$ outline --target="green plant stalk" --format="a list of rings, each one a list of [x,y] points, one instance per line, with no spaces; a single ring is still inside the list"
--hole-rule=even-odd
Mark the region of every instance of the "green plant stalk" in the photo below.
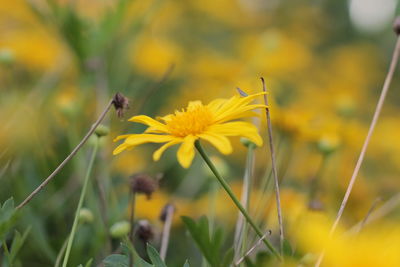
[[[95,138],[95,143],[86,174],[80,197],[76,211],[74,220],[70,236],[68,242],[66,251],[62,267],[66,267],[68,262],[69,256],[71,251],[72,245],[77,228],[79,219],[79,214],[82,207],[83,203],[87,190],[90,175],[93,168],[93,164],[97,153],[98,147],[98,136],[94,135],[96,139]]]
[[[56,258],[56,260],[54,266],[55,267],[59,267],[61,263],[61,261],[63,258],[63,256],[65,252],[68,242],[68,241],[70,237],[70,235],[68,235],[64,242],[63,243],[63,244]]]
[[[240,202],[234,194],[230,187],[227,183],[218,172],[216,168],[207,155],[201,145],[198,139],[195,143],[196,148],[204,160],[215,176],[223,188],[227,193],[230,197],[241,213],[242,213],[246,220],[257,234],[261,239],[262,237],[263,242],[272,253],[276,257],[280,260],[283,260],[279,254],[276,250],[267,239],[263,238],[264,234],[260,229],[254,222]]]
[[[247,187],[246,198],[247,198],[245,202],[246,204],[246,210],[249,211],[250,207],[250,202],[251,186],[253,164],[254,150],[254,146],[255,145],[251,144],[248,146],[247,165],[246,173],[247,181]],[[247,247],[247,239],[248,223],[244,221],[242,233],[242,237],[241,252],[243,256],[246,251]]]
[[[5,239],[4,239],[2,243],[3,243],[3,245],[4,253],[6,257],[5,257],[8,263],[9,267],[12,267],[13,265],[11,260],[11,256],[6,242]]]
[[[321,179],[322,179],[327,166],[329,155],[325,154],[323,154],[322,157],[320,164],[314,177],[310,182],[309,200],[309,204],[313,201],[318,200],[316,199],[318,191],[320,188]]]

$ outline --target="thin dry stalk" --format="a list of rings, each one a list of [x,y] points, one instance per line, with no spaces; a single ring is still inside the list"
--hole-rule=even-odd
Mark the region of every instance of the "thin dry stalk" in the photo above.
[[[245,173],[243,179],[243,185],[241,198],[241,202],[244,207],[249,211],[249,202],[251,190],[251,181],[254,169],[254,148],[252,143],[247,145],[248,150],[245,169]],[[246,241],[247,229],[245,219],[241,213],[239,213],[236,225],[235,234],[235,250],[238,256],[240,252],[244,252],[241,250],[246,248]]]
[[[358,223],[352,227],[350,229],[347,233],[352,234],[356,233],[360,228],[387,215],[400,205],[400,192],[392,197],[384,204],[382,206],[375,210],[371,212],[369,216],[368,216],[362,221]]]
[[[400,53],[400,38],[398,37],[391,61],[389,69],[386,77],[384,83],[371,123],[369,127],[368,133],[366,137],[354,170],[352,176],[350,180],[345,194],[336,218],[332,227],[330,231],[330,238],[333,235],[338,225],[350,196],[361,166],[365,156],[367,148],[379,117],[390,85],[398,62]],[[315,266],[319,267],[323,259],[324,253],[322,253],[319,258]]]
[[[161,218],[165,220],[163,228],[161,245],[160,252],[160,256],[162,260],[165,260],[167,252],[169,242],[170,230],[171,228],[174,211],[174,206],[170,204],[168,204],[165,208],[165,218]]]
[[[357,228],[357,233],[359,233],[365,225],[372,213],[375,209],[376,208],[378,203],[382,201],[382,199],[381,197],[377,197],[379,198],[375,199],[367,213],[363,220],[361,222],[358,229]]]
[[[271,235],[271,231],[270,230],[268,231],[248,250],[235,264],[235,266],[237,266],[242,263],[244,259],[252,253],[261,243],[268,235]]]
[[[75,155],[82,147],[94,132],[98,126],[102,121],[112,106],[114,102],[114,98],[109,101],[109,102],[97,120],[92,126],[88,132],[81,141],[56,169],[30,194],[25,200],[15,208],[20,209],[30,202],[34,196],[35,197],[60,171]]]
[[[269,141],[269,145],[272,163],[272,168],[275,186],[275,190],[277,209],[279,226],[280,242],[280,247],[281,255],[283,252],[283,246],[284,238],[283,223],[281,206],[280,195],[279,182],[277,170],[276,165],[276,160],[274,148],[273,144],[272,129],[272,125],[270,115],[270,111],[268,105],[268,101],[266,85],[263,77],[261,79],[263,87],[263,91],[267,94],[264,94],[264,101],[266,106],[266,113],[268,133]]]

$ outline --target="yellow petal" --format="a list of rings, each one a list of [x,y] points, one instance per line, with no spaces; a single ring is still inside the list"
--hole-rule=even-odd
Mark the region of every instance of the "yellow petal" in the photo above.
[[[215,123],[221,123],[232,120],[235,120],[247,117],[255,117],[261,115],[257,113],[252,111],[252,110],[260,108],[265,108],[268,106],[260,104],[256,104],[254,105],[249,105],[241,107],[239,107],[235,110],[233,110],[215,118]]]
[[[194,147],[194,143],[197,138],[197,137],[190,135],[185,137],[182,144],[178,150],[177,155],[178,161],[181,165],[182,167],[187,168],[190,166],[193,160],[195,154]]]
[[[135,146],[146,143],[161,143],[168,142],[174,139],[174,137],[170,135],[166,135],[148,134],[131,134],[130,136],[126,138],[125,142],[126,144],[131,146]]]
[[[231,116],[234,114],[239,114],[241,109],[249,110],[254,109],[259,107],[254,106],[253,108],[246,108],[248,104],[256,98],[260,96],[266,94],[263,92],[255,94],[245,97],[241,97],[235,96],[230,99],[215,112],[215,116],[217,121],[225,121],[229,119],[225,119],[226,117]]]
[[[214,112],[215,112],[228,100],[226,99],[219,98],[217,99],[216,99],[212,101],[207,105],[210,110]]]
[[[122,135],[118,136],[115,138],[114,138],[113,142],[120,141],[118,140],[124,139],[130,136],[130,134],[125,134],[127,135]]]
[[[114,155],[116,155],[120,153],[124,150],[127,149],[127,145],[124,143],[120,145],[114,149],[113,154]]]
[[[258,133],[258,131],[256,127],[250,123],[246,122],[237,121],[235,122],[229,122],[221,124],[217,124],[209,127],[208,131],[217,134],[219,134],[227,136],[242,136],[247,138],[253,142],[258,146],[262,146],[263,141],[262,140],[262,139]]]
[[[206,132],[206,133],[199,135],[199,137],[207,141],[217,148],[222,154],[230,154],[232,151],[232,146],[228,138],[224,136],[219,134],[215,134],[211,132]]]
[[[179,139],[175,139],[177,140],[173,140],[167,143],[162,146],[157,150],[153,153],[153,159],[154,161],[158,161],[166,149],[172,146],[181,142],[183,141]]]
[[[152,129],[157,130],[161,132],[167,132],[167,128],[165,125],[158,121],[153,119],[153,118],[143,115],[139,115],[137,116],[133,116],[127,121],[141,123],[147,125]]]

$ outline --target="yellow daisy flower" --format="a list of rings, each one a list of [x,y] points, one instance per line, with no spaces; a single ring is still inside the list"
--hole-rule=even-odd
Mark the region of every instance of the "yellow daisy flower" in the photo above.
[[[157,120],[144,115],[134,116],[128,121],[140,123],[150,126],[141,134],[129,134],[116,137],[114,141],[124,139],[126,140],[113,151],[114,156],[127,149],[128,150],[145,143],[166,143],[153,153],[153,160],[158,161],[165,150],[173,145],[180,144],[177,154],[178,161],[184,168],[188,168],[191,164],[195,154],[195,141],[201,139],[205,140],[217,148],[223,154],[228,154],[232,152],[232,145],[227,137],[232,136],[242,136],[247,138],[260,147],[262,144],[262,139],[258,133],[257,128],[252,123],[237,120],[246,117],[256,116],[257,114],[251,110],[259,108],[264,108],[267,106],[260,104],[251,104],[252,101],[264,93],[260,93],[243,97],[234,96],[229,99],[218,99],[214,100],[207,105],[203,105],[201,101],[197,101],[189,102],[187,108],[169,115],[162,117]]]

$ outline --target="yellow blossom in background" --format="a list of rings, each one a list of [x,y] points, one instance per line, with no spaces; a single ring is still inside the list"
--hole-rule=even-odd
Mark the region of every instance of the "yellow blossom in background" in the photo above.
[[[182,61],[181,53],[179,47],[173,43],[163,39],[157,38],[149,38],[141,37],[138,42],[135,40],[133,52],[131,56],[131,60],[134,65],[139,71],[152,76],[156,77],[160,76],[166,72],[172,65],[176,65]]]
[[[155,161],[159,160],[163,152],[171,146],[182,143],[177,153],[178,161],[184,168],[188,168],[191,164],[195,154],[194,147],[194,141],[201,139],[206,140],[218,149],[222,154],[228,154],[232,152],[232,145],[227,137],[232,136],[242,136],[247,138],[260,147],[262,144],[262,139],[259,135],[256,127],[250,123],[241,121],[232,121],[257,115],[252,110],[259,108],[265,107],[265,105],[259,104],[249,104],[255,99],[264,93],[260,93],[244,97],[236,96],[229,99],[218,99],[211,101],[208,105],[204,105],[199,101],[189,102],[188,106],[185,110],[179,111],[160,118],[160,120],[156,120],[144,115],[134,116],[128,121],[141,123],[149,126],[143,134],[130,134],[118,136],[114,141],[124,139],[126,140],[113,151],[114,156],[127,149],[131,149],[138,145],[146,143],[167,143],[152,154]]]
[[[320,213],[309,213],[294,225],[293,233],[297,239],[297,244],[300,250],[313,253],[317,255],[325,248],[324,258],[321,266],[332,267],[338,266],[343,267],[373,267],[377,266],[384,267],[389,267],[400,266],[400,255],[398,252],[398,245],[400,242],[400,230],[399,226],[382,222],[377,225],[362,229],[360,233],[356,235],[347,233],[341,229],[337,231],[333,238],[329,238],[329,233],[332,222]]]

